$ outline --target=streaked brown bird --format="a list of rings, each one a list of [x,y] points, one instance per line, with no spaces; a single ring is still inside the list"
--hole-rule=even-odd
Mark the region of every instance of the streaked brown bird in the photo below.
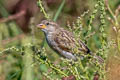
[[[88,48],[81,40],[77,41],[74,36],[73,33],[67,30],[66,30],[56,23],[52,21],[47,20],[43,20],[40,24],[37,25],[37,28],[39,28],[44,32],[46,39],[47,42],[50,47],[55,51],[64,57],[70,59],[77,60],[76,56],[74,54],[76,53],[72,50],[74,49],[77,49],[76,41],[79,45],[79,46],[78,50],[83,53],[93,55]],[[97,61],[102,61],[104,60],[100,57],[96,55],[94,56],[99,60]]]

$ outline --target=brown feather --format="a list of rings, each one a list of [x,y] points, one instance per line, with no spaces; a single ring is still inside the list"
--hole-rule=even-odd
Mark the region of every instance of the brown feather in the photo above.
[[[54,41],[58,44],[58,48],[59,46],[62,50],[72,53],[74,53],[72,49],[76,48],[77,46],[76,47],[76,42],[74,35],[70,32],[62,28],[60,28],[58,32],[57,30],[57,32],[54,36]],[[80,47],[79,50],[85,52],[89,51],[88,50],[87,46],[85,46],[85,44],[80,41],[77,41],[78,42]]]

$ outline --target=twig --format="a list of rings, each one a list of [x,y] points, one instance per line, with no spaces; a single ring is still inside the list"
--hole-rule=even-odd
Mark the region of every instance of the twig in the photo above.
[[[0,19],[0,22],[6,22],[12,20],[14,20],[26,14],[26,11],[24,10],[21,11],[13,15],[9,16],[6,18]]]

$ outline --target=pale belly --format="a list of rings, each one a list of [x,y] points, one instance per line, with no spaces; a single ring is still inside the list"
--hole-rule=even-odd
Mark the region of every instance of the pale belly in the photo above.
[[[47,35],[46,40],[48,44],[51,48],[62,56],[69,59],[78,60],[76,58],[72,53],[68,52],[65,51],[60,49],[56,43],[51,37],[52,36],[48,36]]]

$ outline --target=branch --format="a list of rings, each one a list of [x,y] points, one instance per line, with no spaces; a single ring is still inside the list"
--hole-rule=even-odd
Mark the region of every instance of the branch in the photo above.
[[[24,10],[21,11],[13,15],[9,16],[6,18],[4,18],[0,19],[0,22],[6,22],[12,20],[14,20],[26,14],[26,11]]]

